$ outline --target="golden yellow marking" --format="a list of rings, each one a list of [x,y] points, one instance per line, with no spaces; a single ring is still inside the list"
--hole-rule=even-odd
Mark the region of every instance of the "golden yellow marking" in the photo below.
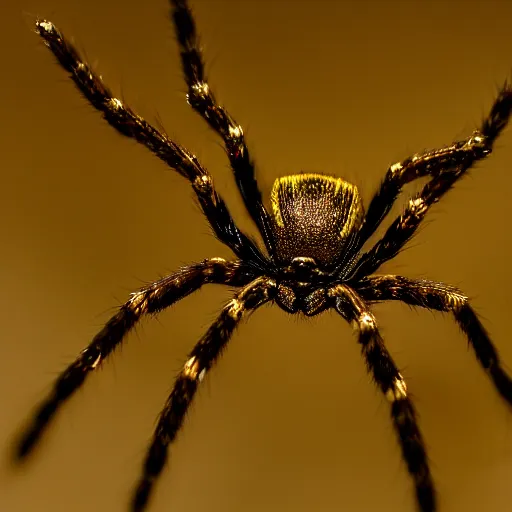
[[[213,258],[209,258],[207,261],[215,263],[224,263],[227,261],[223,258],[219,257],[211,257]]]
[[[211,178],[207,175],[201,175],[196,177],[193,183],[194,187],[196,188],[205,189],[211,182]]]
[[[485,138],[479,131],[475,131],[471,137],[469,139],[466,145],[471,145],[484,143],[485,142]]]
[[[119,99],[115,98],[111,98],[110,103],[113,109],[117,110],[123,108],[123,104],[122,103]]]
[[[55,26],[51,22],[42,20],[44,21],[37,21],[36,24],[37,26],[42,28],[45,32],[51,32],[55,30]]]
[[[423,214],[427,209],[427,206],[425,202],[422,198],[418,197],[410,200],[408,205],[409,209],[414,216],[418,216]]]
[[[243,305],[241,301],[235,298],[229,302],[228,307],[228,314],[234,319],[238,319],[243,313]]]
[[[192,88],[196,94],[204,95],[205,96],[209,94],[209,87],[207,83],[203,82],[199,82],[197,83],[192,85]]]
[[[247,285],[230,301],[227,304],[222,310],[233,319],[237,321],[241,319],[246,310],[244,307],[245,297],[260,285],[264,283],[266,286],[261,290],[265,297],[265,299],[268,299],[270,289],[276,288],[276,281],[265,276],[261,276],[253,281],[248,285]]]
[[[286,191],[291,197],[298,196],[307,186],[316,188],[318,192],[323,193],[332,191],[334,196],[345,196],[350,202],[348,209],[346,221],[343,223],[342,230],[340,234],[343,239],[353,228],[358,219],[361,209],[361,199],[357,187],[341,178],[337,178],[325,175],[313,173],[304,174],[287,176],[279,178],[274,182],[271,194],[271,200],[272,208],[275,220],[278,226],[282,228],[284,227],[279,201],[279,195],[281,191]]]
[[[399,372],[399,376],[394,379],[393,383],[390,387],[386,392],[386,398],[392,402],[398,400],[405,399],[407,396],[407,387],[405,382],[401,374]]]
[[[192,380],[196,380],[198,378],[199,364],[195,356],[192,356],[185,364],[182,372],[183,376]],[[203,370],[201,373],[205,372]]]
[[[390,172],[393,174],[397,173],[397,172],[402,170],[403,167],[401,163],[396,163],[390,166]]]
[[[147,293],[146,289],[141,291],[132,293],[130,298],[128,302],[132,309],[135,313],[140,314],[144,312],[147,306]]]
[[[329,289],[327,292],[328,297],[337,297],[343,294],[345,287],[344,285],[338,284]]]
[[[91,367],[92,369],[96,369],[96,368],[99,364],[100,363],[102,358],[101,354],[99,354],[95,361],[92,363]]]
[[[451,293],[447,293],[448,301],[451,307],[458,310],[463,306],[467,304],[468,300],[468,298],[460,294],[449,292]]]
[[[376,328],[376,322],[374,316],[367,312],[363,312],[359,319],[359,327],[361,331],[364,330],[375,330]]]
[[[243,135],[243,131],[241,127],[239,126],[234,126],[236,127],[230,126],[229,127],[229,135],[233,138],[239,138]]]
[[[131,297],[129,301],[131,305],[138,306],[145,300],[145,291],[138,291],[140,292],[136,292],[130,293]]]

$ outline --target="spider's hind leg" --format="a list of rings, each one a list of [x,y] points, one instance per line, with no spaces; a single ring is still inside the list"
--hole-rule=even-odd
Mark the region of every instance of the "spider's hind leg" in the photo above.
[[[328,292],[330,298],[336,311],[357,328],[362,352],[368,371],[379,388],[391,404],[391,417],[408,471],[414,482],[420,512],[433,512],[437,511],[436,500],[436,494],[428,462],[425,444],[418,426],[417,417],[413,403],[408,393],[405,381],[387,349],[381,336],[374,316],[365,302],[356,291],[345,285],[337,285]]]
[[[145,509],[155,482],[162,470],[167,459],[169,445],[174,442],[183,422],[200,382],[208,371],[212,367],[227,344],[236,327],[245,314],[256,309],[266,302],[274,298],[276,291],[276,284],[271,278],[261,277],[253,281],[237,292],[235,296],[223,309],[219,317],[189,354],[188,359],[176,379],[170,395],[160,415],[155,432],[144,462],[143,471],[133,497],[131,508],[132,512],[141,512]]]
[[[444,284],[430,281],[410,279],[402,276],[388,275],[372,276],[362,280],[358,285],[357,290],[366,301],[399,300],[411,305],[439,311],[452,313],[457,323],[466,336],[480,364],[489,376],[500,395],[512,406],[512,379],[504,370],[498,352],[465,295],[455,288]]]
[[[213,283],[242,286],[255,277],[253,273],[238,262],[227,262],[219,258],[214,258],[182,269],[147,286],[135,293],[131,297],[107,323],[91,342],[58,378],[49,394],[36,410],[29,425],[22,433],[15,447],[15,460],[25,459],[33,450],[60,408],[83,384],[89,374],[101,366],[102,362],[120,345],[128,333],[144,315],[155,314],[180,300],[207,283]]]
[[[255,176],[255,168],[249,154],[242,128],[217,101],[208,84],[204,69],[204,64],[194,21],[191,10],[186,0],[170,0],[172,8],[171,14],[174,24],[181,53],[182,66],[185,79],[188,88],[187,101],[222,139],[239,189],[247,209],[262,233],[266,245],[270,252],[273,246],[269,215],[263,203],[261,194]]]

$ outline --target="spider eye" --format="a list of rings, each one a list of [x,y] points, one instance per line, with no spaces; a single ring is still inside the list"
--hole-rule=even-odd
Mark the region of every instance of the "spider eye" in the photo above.
[[[334,263],[342,250],[349,234],[359,227],[363,212],[363,208],[357,188],[353,185],[341,179],[318,174],[303,174],[284,177],[275,181],[271,194],[272,207],[274,216],[274,228],[276,244],[276,256],[281,263],[285,263],[297,257],[307,257],[315,259],[319,265],[329,265]]]

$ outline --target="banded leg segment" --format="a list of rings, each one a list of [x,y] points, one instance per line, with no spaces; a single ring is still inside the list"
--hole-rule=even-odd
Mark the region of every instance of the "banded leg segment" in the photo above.
[[[487,144],[483,143],[482,138],[478,132],[464,140],[455,142],[448,146],[438,149],[427,151],[421,154],[417,154],[403,161],[389,167],[379,189],[370,202],[360,233],[360,245],[364,244],[375,231],[392,207],[403,187],[412,181],[426,176],[437,177],[446,173],[453,173],[455,169],[461,166],[468,168],[475,162],[487,156],[491,151]]]
[[[202,166],[194,155],[159,131],[141,117],[136,114],[120,100],[114,97],[111,91],[82,59],[74,47],[51,22],[39,19],[36,23],[37,32],[65,70],[69,72],[72,79],[85,98],[90,102],[92,106],[101,112],[108,123],[120,133],[137,141],[146,147],[159,158],[191,183],[201,206],[216,236],[233,250],[238,257],[262,263],[266,260],[253,242],[238,229],[224,202],[214,189],[212,177]]]
[[[420,512],[433,512],[437,511],[435,490],[429,467],[425,444],[418,425],[415,409],[411,400],[408,395],[406,384],[396,365],[388,351],[378,330],[375,318],[368,307],[355,290],[345,285],[337,285],[328,292],[330,299],[334,304],[335,310],[359,330],[359,341],[368,371],[381,391],[391,403],[391,416],[398,438],[404,459],[415,486],[417,501]]]
[[[379,190],[375,195],[369,205],[364,223],[361,230],[362,244],[372,234],[389,211],[394,203],[403,186],[415,179],[427,176],[437,177],[445,173],[449,173],[460,167],[469,168],[477,161],[485,157],[491,152],[494,141],[507,124],[512,108],[512,87],[506,82],[499,92],[489,114],[478,131],[471,136],[464,140],[455,142],[443,148],[429,151],[416,155],[389,167]]]
[[[480,364],[489,376],[501,396],[512,406],[512,379],[504,370],[497,350],[475,312],[471,307],[467,297],[456,288],[440,283],[430,281],[409,279],[405,277],[392,275],[371,276],[362,280],[356,289],[366,301],[399,300],[413,306],[418,306],[439,311],[452,313],[457,323],[466,336]]]
[[[190,353],[187,361],[176,379],[171,393],[160,415],[154,435],[144,463],[142,476],[138,484],[133,498],[131,510],[135,512],[140,512],[145,509],[155,482],[163,469],[168,456],[169,445],[174,442],[183,422],[200,382],[208,371],[215,363],[242,318],[246,313],[256,309],[266,302],[274,298],[276,291],[276,284],[271,278],[261,277],[242,288],[235,296],[223,309],[219,317]]]
[[[429,207],[434,203],[476,162],[491,153],[494,142],[508,123],[512,110],[512,86],[506,82],[501,89],[488,115],[479,129],[468,138],[440,149],[425,152],[393,165],[389,168],[379,190],[371,201],[359,234],[358,246],[359,250],[367,240],[373,234],[393,205],[403,186],[417,178],[431,176],[432,180],[425,186],[421,194],[410,200],[408,208],[400,218],[396,220],[386,233],[377,254],[365,254],[362,258],[375,260],[373,264],[369,264],[366,272],[370,273],[382,262],[393,257],[410,238]],[[389,243],[395,236],[400,240],[399,244]],[[385,251],[382,245],[391,245]]]
[[[35,411],[30,423],[17,442],[15,457],[20,461],[29,455],[62,405],[82,386],[87,376],[94,370],[120,345],[127,334],[144,315],[157,313],[183,298],[207,283],[215,283],[236,286],[244,285],[256,276],[238,262],[229,262],[216,258],[186,267],[132,294],[130,298],[107,323],[91,342],[57,379],[50,393]]]
[[[191,11],[186,0],[171,0],[171,16],[173,20],[180,48],[183,72],[188,88],[187,100],[192,107],[210,126],[222,139],[239,189],[247,209],[261,231],[265,242],[272,246],[272,232],[270,228],[270,218],[263,203],[261,194],[255,176],[255,168],[249,154],[242,128],[217,101],[207,82],[199,41]],[[272,255],[272,247],[267,247]]]
[[[348,281],[356,282],[363,277],[373,273],[385,262],[395,257],[398,253],[412,237],[423,220],[431,206],[437,202],[454,184],[466,169],[464,168],[440,175],[426,184],[418,195],[410,199],[403,213],[392,223],[383,236],[370,250],[363,254],[357,263]]]

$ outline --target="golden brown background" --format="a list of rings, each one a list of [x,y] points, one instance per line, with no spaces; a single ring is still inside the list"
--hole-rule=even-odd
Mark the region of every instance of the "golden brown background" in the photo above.
[[[137,144],[118,135],[85,102],[31,29],[31,16],[48,17],[77,44],[115,92],[152,123],[159,117],[169,134],[195,152],[213,175],[240,226],[255,233],[239,198],[218,139],[185,103],[181,71],[165,0],[134,1],[96,0],[3,0],[1,11],[1,170],[0,427],[0,510],[7,512],[120,512],[126,509],[158,413],[187,354],[230,294],[224,287],[209,287],[139,328],[63,410],[30,465],[17,472],[7,462],[10,439],[58,374],[80,351],[132,289],[182,265],[209,256],[230,256],[229,250],[213,239],[192,197],[189,185]],[[192,2],[203,41],[211,86],[245,130],[265,195],[276,177],[304,170],[329,172],[357,183],[367,201],[390,164],[412,153],[468,135],[489,109],[498,86],[512,70],[512,1],[232,1],[196,0]],[[204,383],[155,494],[150,511],[398,512],[414,510],[413,494],[389,419],[388,405],[368,379],[352,330],[337,315],[328,313],[307,321],[267,306],[240,328],[221,362]],[[512,500],[512,415],[487,380],[451,318],[388,303],[375,308],[388,345],[405,374],[417,404],[439,492],[439,512],[508,511]],[[512,133],[510,129],[498,141],[496,151],[437,206],[410,247],[385,267],[385,271],[452,282],[470,295],[510,369],[512,365],[510,248],[512,244]]]

